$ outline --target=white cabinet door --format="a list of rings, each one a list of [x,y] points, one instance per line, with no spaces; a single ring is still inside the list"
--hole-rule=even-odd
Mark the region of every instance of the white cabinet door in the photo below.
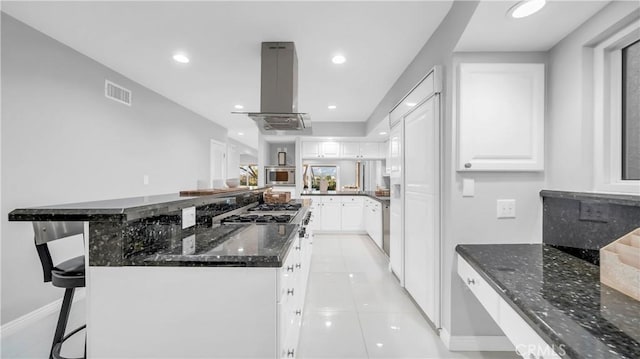
[[[361,231],[364,229],[363,212],[363,202],[361,197],[355,196],[350,196],[341,198],[342,202],[341,215],[342,216],[341,229],[344,231]]]
[[[360,158],[360,143],[356,142],[344,142],[342,143],[341,144],[341,157],[344,158],[354,158],[352,159]]]
[[[383,144],[384,148],[385,165],[384,174],[385,175],[390,175],[391,171],[391,163],[390,159],[391,147],[389,139],[388,141],[387,141]]]
[[[325,231],[341,231],[341,209],[342,207],[340,202],[323,202],[321,211],[322,223],[321,229]]]
[[[439,97],[433,96],[404,118],[405,134],[404,140],[405,152],[404,180],[405,178],[404,237],[405,244],[404,251],[404,271],[405,287],[417,303],[434,324],[439,325],[439,269],[440,263],[439,210],[439,117],[437,113]]]
[[[375,142],[364,142],[360,144],[360,150],[361,158],[373,159],[382,158],[381,151],[380,152],[381,143]]]
[[[318,142],[302,142],[302,157],[305,158],[319,158],[320,156],[320,143]]]
[[[322,142],[321,145],[321,157],[336,158],[340,156],[340,143],[336,142]]]
[[[460,67],[460,108],[458,122],[458,171],[540,171],[544,169],[544,99],[545,95],[544,82],[544,64],[530,64],[462,63]]]
[[[402,176],[403,148],[402,146],[403,137],[403,121],[394,126],[391,130],[390,135],[390,176],[392,184],[402,180]]]
[[[404,251],[403,234],[402,205],[402,201],[397,199],[397,201],[392,198],[390,208],[390,262],[392,271],[398,278],[403,286],[404,284]],[[392,186],[392,188],[392,193],[394,190]]]

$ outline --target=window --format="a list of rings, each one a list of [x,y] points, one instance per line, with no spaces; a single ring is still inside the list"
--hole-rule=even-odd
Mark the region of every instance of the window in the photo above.
[[[622,113],[622,180],[640,180],[640,39],[630,45],[622,48]]]
[[[595,191],[640,194],[640,35],[637,30],[640,25],[640,20],[636,20],[595,45],[593,54],[594,80],[594,161]]]
[[[328,184],[328,190],[336,190],[337,186],[338,171],[337,166],[323,165],[310,165],[309,167],[311,182],[312,189],[320,190],[320,183],[323,179],[327,180]]]
[[[244,166],[240,166],[240,185],[245,186],[257,186],[258,182],[257,172],[257,165],[246,165]]]

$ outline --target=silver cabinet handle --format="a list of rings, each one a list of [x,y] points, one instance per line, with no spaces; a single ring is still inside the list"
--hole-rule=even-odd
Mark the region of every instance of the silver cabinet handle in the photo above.
[[[299,251],[300,249],[301,251],[301,246],[296,246],[295,249]]]
[[[288,350],[287,353],[287,357],[294,357],[294,349],[290,349],[292,350]]]
[[[465,163],[464,166],[466,168],[471,168],[472,166],[472,164],[470,163]]]
[[[468,278],[467,281],[468,285],[475,285],[475,279],[472,279]]]
[[[294,293],[294,288],[289,289],[287,291],[287,295],[292,295],[293,297]]]
[[[299,263],[294,266],[299,269],[301,268],[301,263]]]
[[[287,266],[287,271],[289,271],[293,272],[294,271],[294,267],[292,264],[291,266]]]
[[[295,313],[297,315],[301,315],[301,310],[296,310]]]

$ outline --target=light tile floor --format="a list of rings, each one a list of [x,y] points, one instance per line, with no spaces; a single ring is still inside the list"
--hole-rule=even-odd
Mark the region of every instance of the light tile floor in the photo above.
[[[421,314],[393,275],[388,270],[388,260],[367,235],[317,235],[314,239],[310,278],[298,351],[298,358],[372,358],[505,359],[519,358],[514,352],[449,352],[435,332]]]
[[[9,335],[3,335],[0,347],[0,357],[4,359],[44,359],[48,358],[52,340],[59,313],[57,310],[55,313],[50,314],[40,321],[28,327]],[[81,358],[84,352],[85,333],[84,329],[67,340],[62,347],[61,354],[69,358]],[[72,304],[70,317],[67,328],[70,331],[85,323],[85,299],[80,299]],[[63,290],[61,290],[61,297],[63,294]]]

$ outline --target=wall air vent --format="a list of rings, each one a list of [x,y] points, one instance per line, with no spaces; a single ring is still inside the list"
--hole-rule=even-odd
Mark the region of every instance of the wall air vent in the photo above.
[[[131,106],[131,98],[132,94],[130,90],[127,89],[108,80],[105,80],[105,96],[108,98],[121,103]]]

